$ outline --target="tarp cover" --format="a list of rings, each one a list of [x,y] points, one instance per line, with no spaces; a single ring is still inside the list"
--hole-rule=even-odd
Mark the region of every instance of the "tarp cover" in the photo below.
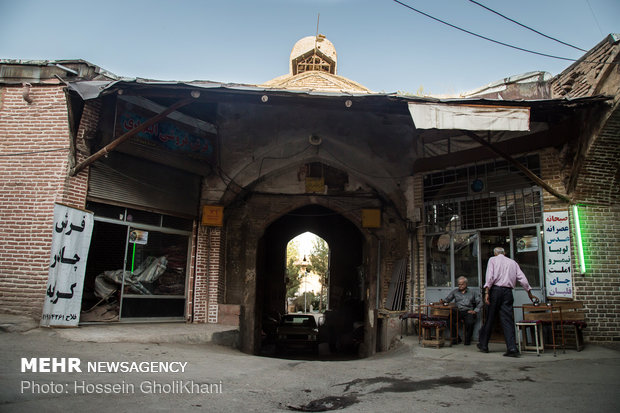
[[[421,129],[447,129],[481,131],[529,131],[530,108],[524,107],[491,106],[477,105],[461,105],[434,103],[425,103],[409,102],[408,107],[416,128]]]

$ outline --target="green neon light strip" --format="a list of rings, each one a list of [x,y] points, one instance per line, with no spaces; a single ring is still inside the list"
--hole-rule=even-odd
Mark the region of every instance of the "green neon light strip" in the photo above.
[[[578,255],[580,270],[581,273],[584,274],[586,273],[586,269],[582,238],[578,208],[578,206],[573,204],[573,211],[574,215],[577,241]]]
[[[136,251],[136,244],[134,241],[133,246],[132,260],[131,267],[131,274],[135,273],[134,272],[134,267]]]

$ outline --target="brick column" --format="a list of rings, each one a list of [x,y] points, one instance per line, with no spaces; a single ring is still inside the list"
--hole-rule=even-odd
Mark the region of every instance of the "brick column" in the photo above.
[[[209,228],[209,242],[208,283],[208,293],[207,316],[207,323],[217,323],[219,314],[218,305],[220,301],[221,281],[223,281],[223,277],[220,277],[221,263],[221,236],[222,232],[220,228]]]
[[[222,299],[223,283],[223,277],[220,276],[222,266],[221,261],[222,230],[220,228],[204,227],[199,227],[196,244],[195,274],[192,281],[193,289],[190,289],[192,295],[188,298],[192,300],[191,306],[187,306],[193,313],[193,323],[217,323],[219,314],[218,307]]]

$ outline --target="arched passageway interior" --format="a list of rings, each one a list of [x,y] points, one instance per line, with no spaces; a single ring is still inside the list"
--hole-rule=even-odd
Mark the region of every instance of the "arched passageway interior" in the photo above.
[[[267,347],[272,344],[267,336],[272,333],[271,324],[286,314],[286,246],[291,239],[305,232],[312,232],[327,242],[330,248],[329,285],[328,297],[330,309],[324,315],[325,324],[320,326],[321,354],[330,353],[357,352],[357,346],[363,339],[364,282],[361,269],[363,258],[363,236],[352,222],[333,210],[317,205],[308,205],[290,212],[272,223],[266,230],[259,243],[257,254],[257,271],[256,312],[257,320],[261,320],[263,344],[261,348],[261,353],[267,353],[272,349]]]

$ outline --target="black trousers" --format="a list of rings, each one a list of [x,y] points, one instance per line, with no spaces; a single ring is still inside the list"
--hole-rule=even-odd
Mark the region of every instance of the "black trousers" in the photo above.
[[[488,348],[488,344],[490,337],[494,321],[497,315],[499,316],[505,339],[508,352],[517,352],[513,306],[514,301],[512,288],[506,287],[492,286],[489,292],[489,296],[490,304],[488,308],[488,312],[485,324],[480,331],[479,341],[481,348]]]
[[[454,310],[453,315],[451,329],[451,336],[454,338],[458,337],[456,317],[458,317],[458,322],[465,326],[465,335],[464,340],[465,344],[470,344],[473,333],[474,328],[476,321],[476,314],[472,314],[467,311],[469,310]]]

